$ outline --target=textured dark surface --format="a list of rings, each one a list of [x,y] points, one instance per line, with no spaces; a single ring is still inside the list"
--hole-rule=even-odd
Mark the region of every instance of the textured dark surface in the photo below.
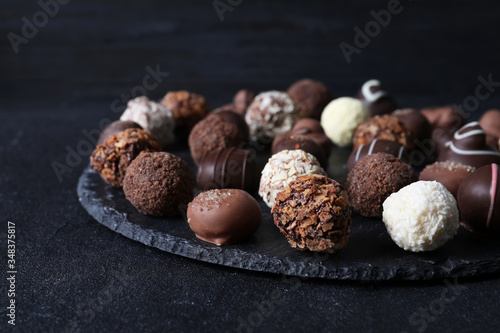
[[[155,332],[159,331],[208,332],[332,331],[347,332],[496,332],[499,321],[500,274],[458,279],[457,288],[446,285],[454,279],[366,283],[320,279],[302,279],[215,265],[170,254],[128,239],[104,227],[83,209],[76,194],[78,180],[88,163],[85,131],[97,129],[102,118],[116,119],[125,104],[112,102],[142,83],[148,65],[171,73],[147,96],[159,100],[167,90],[188,89],[205,95],[213,108],[228,102],[240,87],[255,90],[286,89],[293,81],[308,76],[325,82],[336,96],[355,94],[364,80],[378,77],[400,105],[411,107],[462,102],[479,84],[477,77],[491,75],[498,82],[499,29],[497,1],[402,1],[405,11],[393,17],[391,22],[348,66],[338,46],[341,41],[352,42],[355,26],[363,26],[371,19],[370,11],[386,8],[388,1],[357,1],[341,3],[330,1],[244,1],[220,22],[210,1],[94,1],[72,0],[15,54],[5,36],[10,32],[21,33],[23,15],[29,18],[40,9],[36,1],[2,0],[0,16],[0,249],[5,259],[7,220],[17,223],[17,332]],[[0,331],[10,331],[6,321],[7,289],[4,271],[0,288]],[[50,163],[66,164],[67,149],[82,152],[59,180]],[[495,91],[470,118],[478,118],[478,113],[500,105],[499,92]]]

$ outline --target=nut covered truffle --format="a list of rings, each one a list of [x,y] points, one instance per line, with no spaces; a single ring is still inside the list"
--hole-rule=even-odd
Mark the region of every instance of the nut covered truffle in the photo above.
[[[275,136],[290,130],[294,124],[300,117],[300,107],[289,97],[287,93],[278,91],[269,91],[258,94],[248,108],[245,115],[245,120],[249,127],[251,137],[261,142],[270,144]]]
[[[378,153],[366,157],[357,163],[349,173],[347,178],[346,187],[351,204],[355,211],[366,217],[382,217],[382,204],[388,196],[405,186],[418,180],[416,175],[410,166],[392,155],[384,153]]]
[[[127,170],[123,183],[123,190],[128,201],[140,212],[146,215],[159,216],[172,216],[180,214],[184,205],[187,205],[193,198],[194,178],[187,164],[180,158],[172,154],[165,152],[143,153],[132,162]]]
[[[324,109],[329,102],[333,99],[333,95],[323,83],[309,79],[303,79],[296,82],[289,87],[287,91],[288,94],[292,100],[301,106],[302,112],[304,117],[313,118],[319,120]]]
[[[261,208],[256,200],[245,191],[237,189],[216,189],[200,193],[188,206],[187,215],[189,225],[198,238],[216,245],[225,245],[239,242],[254,234],[261,224],[262,216]]]
[[[132,121],[127,121],[117,120],[108,125],[102,132],[97,142],[97,145],[102,144],[108,137],[112,135],[130,128],[136,128],[143,129],[140,125]]]
[[[343,249],[346,245],[350,234],[351,216],[351,209],[346,191],[338,182],[327,177],[318,175],[308,175],[297,178],[278,194],[275,205],[272,211],[275,224],[285,236],[292,247],[302,250],[306,250],[333,253]]]
[[[90,163],[93,169],[98,172],[103,179],[109,184],[116,187],[121,187],[127,169],[133,160],[142,153],[160,151],[161,147],[155,139],[150,133],[140,129],[132,128],[115,134],[108,137],[103,144],[98,145],[91,155],[90,159]]]
[[[369,143],[375,139],[384,139],[398,142],[406,148],[408,145],[409,129],[396,116],[386,115],[381,116],[374,116],[358,126],[354,134],[353,141],[353,149],[356,149],[362,145]]]
[[[383,204],[383,221],[392,239],[397,245],[405,250],[414,252],[431,251],[440,247],[455,236],[459,227],[459,215],[456,200],[446,188],[441,183],[434,181],[419,181],[405,187],[388,197]]]

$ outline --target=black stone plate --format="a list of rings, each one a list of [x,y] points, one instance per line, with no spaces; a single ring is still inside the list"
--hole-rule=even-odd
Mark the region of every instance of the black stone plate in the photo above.
[[[402,250],[391,240],[381,220],[365,218],[355,214],[352,221],[351,234],[347,247],[343,251],[332,255],[304,252],[291,248],[285,238],[274,225],[269,208],[260,200],[263,216],[262,225],[253,237],[244,243],[219,247],[197,239],[184,218],[159,218],[142,215],[127,201],[122,191],[108,185],[93,171],[88,167],[84,171],[79,180],[77,191],[81,204],[97,221],[114,231],[132,239],[167,252],[211,263],[244,269],[305,277],[347,280],[373,281],[388,280],[424,280],[451,277],[471,276],[500,271],[500,241],[484,239],[471,234],[462,228],[454,239],[438,250],[426,253],[413,253]],[[334,157],[330,161],[329,175],[344,183],[345,171]],[[175,153],[189,161],[188,155]],[[338,158],[344,161],[345,154]]]

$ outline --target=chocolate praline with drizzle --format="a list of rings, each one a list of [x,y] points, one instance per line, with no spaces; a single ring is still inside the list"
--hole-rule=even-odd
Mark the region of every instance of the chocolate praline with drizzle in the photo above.
[[[376,115],[381,115],[390,113],[398,108],[398,106],[394,99],[385,91],[382,89],[380,81],[374,79],[368,81],[363,84],[361,89],[359,93],[358,92],[358,97],[368,108],[372,117]]]
[[[361,146],[352,152],[348,159],[347,164],[348,170],[350,170],[360,161],[364,158],[373,154],[380,153],[386,153],[392,155],[396,157],[400,160],[406,163],[410,163],[408,152],[403,145],[395,141],[389,140],[379,139],[375,139],[367,144]]]
[[[465,178],[462,182],[458,191],[458,204],[460,213],[463,220],[462,225],[468,230],[485,236],[497,238],[500,236],[500,169],[499,165],[494,163],[480,168]]]

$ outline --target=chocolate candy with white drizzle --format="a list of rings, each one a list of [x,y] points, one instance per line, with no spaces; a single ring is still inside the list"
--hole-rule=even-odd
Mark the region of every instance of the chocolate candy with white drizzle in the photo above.
[[[486,236],[499,238],[500,234],[500,170],[498,164],[491,164],[482,167],[465,178],[462,182],[458,191],[458,204],[461,216],[463,220],[462,225],[470,231]]]
[[[371,117],[377,115],[381,115],[390,113],[398,108],[398,106],[394,99],[385,91],[382,89],[380,81],[373,79],[364,83],[359,93],[358,94],[358,98],[366,105],[370,112]]]
[[[486,134],[480,126],[478,122],[472,122],[467,124],[454,133],[452,140],[448,141],[440,152],[438,159],[438,161],[444,161],[448,160],[458,162],[467,165],[473,166],[477,168],[493,163],[500,164],[500,153],[486,143]]]
[[[348,159],[347,163],[347,167],[349,171],[361,160],[367,156],[381,152],[390,154],[396,157],[405,163],[409,163],[409,156],[407,151],[404,146],[397,142],[389,140],[379,139],[375,139],[371,142],[361,146],[357,149],[352,152]]]

